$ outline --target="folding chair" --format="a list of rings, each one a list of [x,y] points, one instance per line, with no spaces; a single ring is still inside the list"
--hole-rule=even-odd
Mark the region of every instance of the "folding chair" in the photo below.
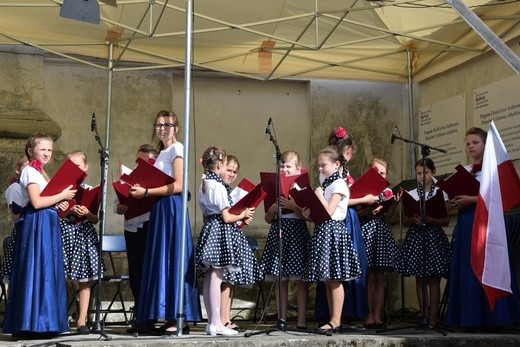
[[[106,319],[109,313],[123,313],[124,317],[124,323],[128,325],[130,321],[128,317],[129,310],[126,309],[122,294],[121,285],[123,281],[129,281],[129,276],[126,274],[122,274],[117,269],[115,265],[114,256],[120,253],[126,253],[126,242],[123,234],[104,234],[102,241],[102,256],[108,256],[109,262],[109,266],[105,265],[108,274],[104,274],[101,279],[102,283],[111,283],[115,285],[115,292],[109,304],[106,309],[100,309],[100,313],[105,315],[103,317],[103,322],[106,322]],[[121,305],[121,309],[114,309],[113,306],[117,299]],[[97,281],[94,286],[97,284]]]

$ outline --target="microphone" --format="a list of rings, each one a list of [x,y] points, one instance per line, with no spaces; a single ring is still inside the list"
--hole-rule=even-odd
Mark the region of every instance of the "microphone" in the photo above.
[[[268,140],[271,138],[272,132],[272,118],[269,118],[265,131],[265,139]]]
[[[91,125],[91,131],[95,131],[96,127],[96,118],[95,113],[92,114]]]
[[[391,140],[391,144],[393,144],[396,138],[398,137],[397,132],[397,126],[395,126],[392,134]]]

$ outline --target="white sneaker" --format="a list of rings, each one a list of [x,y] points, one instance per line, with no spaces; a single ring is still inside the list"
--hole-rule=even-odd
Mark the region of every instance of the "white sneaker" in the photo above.
[[[228,328],[222,325],[220,326],[212,324],[208,324],[206,327],[206,333],[209,335],[214,336],[219,335],[228,336],[232,336],[238,334],[238,331]]]

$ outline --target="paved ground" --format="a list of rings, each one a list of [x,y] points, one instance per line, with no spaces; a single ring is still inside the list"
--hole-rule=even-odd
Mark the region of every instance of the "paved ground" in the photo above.
[[[177,347],[192,346],[249,346],[253,347],[282,346],[322,346],[326,347],[343,346],[354,346],[358,347],[371,346],[479,346],[485,347],[520,346],[520,335],[509,332],[497,333],[469,333],[448,331],[445,336],[434,330],[418,329],[416,325],[402,325],[398,327],[411,327],[406,329],[385,332],[370,330],[337,334],[330,336],[317,335],[312,333],[287,331],[283,332],[278,331],[267,334],[263,333],[248,337],[243,333],[233,337],[212,337],[205,334],[205,323],[201,323],[196,326],[191,325],[191,331],[189,335],[180,336],[132,336],[126,333],[126,326],[108,326],[104,328],[105,337],[98,333],[86,335],[64,334],[56,338],[48,340],[14,340],[8,335],[0,335],[0,346],[7,346],[133,346],[173,346]],[[244,322],[248,329],[247,334],[256,331],[261,331],[268,328],[267,324],[258,325],[248,322]]]

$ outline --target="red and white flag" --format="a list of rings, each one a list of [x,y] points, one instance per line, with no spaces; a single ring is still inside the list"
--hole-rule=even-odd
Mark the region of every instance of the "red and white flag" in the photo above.
[[[493,121],[489,125],[483,160],[480,186],[472,232],[471,257],[471,264],[474,272],[481,283],[488,299],[490,310],[494,309],[495,301],[512,293],[508,247],[504,216],[503,212],[508,210],[520,203],[520,180]]]

